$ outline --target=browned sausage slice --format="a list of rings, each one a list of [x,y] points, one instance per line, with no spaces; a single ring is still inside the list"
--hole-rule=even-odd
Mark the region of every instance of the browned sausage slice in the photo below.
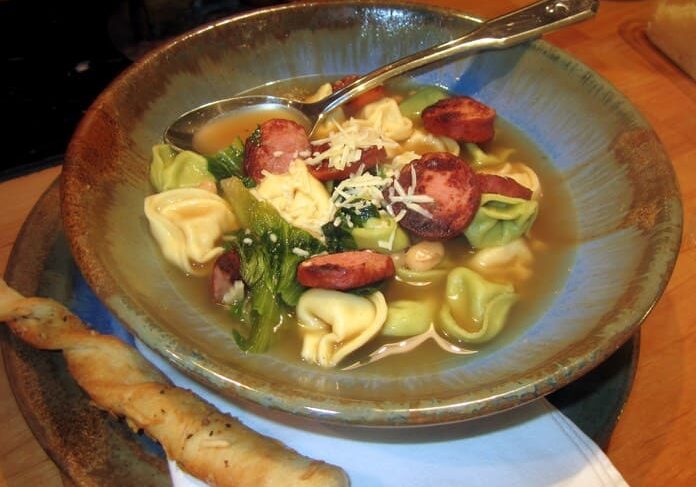
[[[304,128],[296,122],[283,119],[270,119],[259,126],[258,136],[249,137],[245,144],[244,163],[246,174],[258,182],[262,179],[264,170],[274,174],[281,174],[286,173],[291,162],[299,157],[305,157],[309,155],[311,150],[309,139]]]
[[[341,290],[347,290],[362,287],[394,276],[395,270],[392,260],[390,256],[367,251],[351,251],[313,257],[300,263],[297,269],[297,278],[301,285],[308,287]]]
[[[481,193],[489,193],[500,194],[508,197],[525,199],[529,200],[532,196],[532,190],[522,185],[512,178],[498,175],[482,173],[477,173],[476,177]]]
[[[406,214],[399,222],[401,226],[424,239],[437,240],[453,238],[461,234],[471,221],[479,206],[481,193],[474,172],[465,161],[449,153],[426,153],[402,169],[398,181],[405,192],[412,186],[412,172],[416,177],[414,194],[430,196],[434,201],[430,203],[420,203],[419,206],[431,213],[430,217],[407,207],[403,202],[392,202],[392,208],[395,215],[405,208]],[[383,191],[388,204],[398,192],[390,187]]]
[[[358,112],[361,108],[370,103],[377,101],[386,96],[386,89],[382,86],[378,86],[357,96],[342,106],[348,115],[352,115]],[[335,92],[345,87],[357,79],[358,75],[348,75],[332,83],[332,90]]]
[[[443,135],[462,142],[471,142],[478,143],[490,140],[494,134],[494,121],[496,114],[494,109],[472,98],[464,96],[458,96],[441,100],[423,110],[421,116],[425,129],[435,135]]]
[[[241,280],[241,272],[240,274],[241,263],[240,256],[236,250],[228,250],[219,256],[216,260],[214,264],[210,282],[211,288],[211,293],[215,302],[221,304],[231,304],[225,302],[225,298],[235,285],[235,282]]]
[[[370,169],[386,159],[386,152],[383,148],[379,148],[373,146],[362,150],[361,159],[349,165],[341,170],[334,168],[328,166],[328,161],[324,161],[317,165],[308,165],[307,168],[312,175],[320,181],[337,180],[345,179],[358,170],[361,164],[365,170]],[[315,152],[324,152],[328,147],[328,143],[314,149]]]

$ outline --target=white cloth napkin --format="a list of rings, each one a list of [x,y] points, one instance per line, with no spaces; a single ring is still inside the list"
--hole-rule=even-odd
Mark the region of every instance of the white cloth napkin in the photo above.
[[[482,487],[531,487],[562,486],[567,487],[628,486],[624,479],[597,445],[546,400],[541,399],[522,407],[486,418],[450,425],[417,428],[381,429],[360,428],[329,425],[259,409],[252,411],[241,408],[186,377],[141,343],[136,342],[140,352],[177,385],[191,390],[221,410],[240,419],[244,424],[262,434],[278,439],[302,454],[340,466],[350,475],[352,487],[448,487],[453,486]],[[170,461],[170,473],[175,487],[203,487],[204,483],[186,474]]]

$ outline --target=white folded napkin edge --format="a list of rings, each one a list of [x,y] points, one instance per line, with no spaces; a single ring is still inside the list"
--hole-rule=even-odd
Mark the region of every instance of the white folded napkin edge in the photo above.
[[[490,487],[500,485],[511,487],[616,487],[628,485],[603,451],[571,421],[544,399],[489,417],[450,425],[414,428],[372,429],[337,426],[266,412],[261,408],[251,411],[225,399],[185,376],[140,342],[135,341],[139,351],[178,386],[192,391],[224,412],[236,417],[249,428],[280,441],[304,455],[341,466],[350,475],[352,487],[408,487],[445,486]],[[174,487],[205,487],[205,483],[189,475],[170,459],[169,466]]]

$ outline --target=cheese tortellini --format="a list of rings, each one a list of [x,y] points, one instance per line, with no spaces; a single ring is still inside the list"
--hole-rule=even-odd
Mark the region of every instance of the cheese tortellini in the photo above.
[[[349,354],[363,345],[380,332],[387,316],[387,305],[382,292],[376,292],[368,296],[363,296],[331,290],[315,288],[303,293],[296,307],[297,319],[303,335],[302,358],[307,361],[323,367],[334,367]]]
[[[267,174],[258,186],[251,191],[257,199],[270,203],[288,223],[305,230],[319,239],[323,238],[321,227],[331,219],[333,212],[333,206],[328,193],[324,185],[310,174],[303,162],[297,160],[291,164],[287,173],[281,174]]]
[[[385,336],[413,336],[424,333],[428,330],[433,322],[435,305],[432,301],[400,300],[388,303],[388,310],[386,320],[381,332]]]
[[[386,97],[363,106],[357,118],[366,120],[380,133],[385,137],[398,142],[405,140],[413,133],[413,122],[407,117],[403,116],[395,99]],[[389,155],[389,147],[387,153]]]
[[[306,103],[314,103],[319,101],[327,97],[332,94],[333,90],[331,83],[325,83],[321,85],[314,93],[310,95],[305,97],[303,101]]]
[[[441,100],[449,97],[447,92],[435,86],[425,86],[417,91],[412,95],[403,100],[399,105],[401,112],[406,116],[414,120],[420,119],[423,110]]]
[[[458,142],[446,136],[437,136],[420,129],[415,129],[412,133],[402,144],[402,148],[406,151],[411,151],[421,155],[430,152],[447,152],[457,156],[460,154],[460,147]]]
[[[532,200],[539,200],[541,196],[541,186],[539,178],[533,169],[525,164],[517,162],[507,162],[501,165],[491,168],[487,168],[481,171],[487,173],[512,178],[521,185],[531,190],[532,192]]]
[[[465,230],[464,234],[474,249],[503,245],[527,234],[536,218],[538,211],[538,201],[515,198],[493,193],[484,193],[481,197],[481,203],[473,220]]]
[[[166,144],[161,144],[153,146],[152,153],[153,158],[150,168],[150,181],[158,192],[179,188],[192,187],[215,183],[215,178],[207,169],[207,159],[199,154],[191,151],[183,151],[178,153],[170,146]]]
[[[165,258],[185,272],[194,275],[206,275],[209,271],[209,264],[224,251],[218,244],[223,234],[240,228],[237,221],[227,202],[217,195],[205,190],[196,188],[179,188],[152,195],[145,198],[144,209],[152,234],[159,245]]]
[[[397,223],[391,216],[385,214],[377,217],[368,218],[362,227],[356,227],[350,232],[358,249],[367,249],[379,252],[396,252],[406,249],[410,244],[410,240],[408,235]]]
[[[475,272],[465,267],[457,267],[448,274],[446,286],[446,301],[439,313],[439,325],[449,335],[460,341],[468,343],[484,343],[495,337],[504,327],[509,310],[517,301],[519,296],[514,291],[512,284],[498,284],[486,280]]]
[[[519,238],[504,245],[485,248],[478,251],[472,256],[468,262],[468,266],[485,277],[508,281],[522,281],[531,277],[534,257],[525,239]]]
[[[474,165],[483,168],[490,166],[495,166],[501,164],[507,163],[509,158],[515,151],[513,148],[506,148],[501,150],[497,153],[487,153],[478,145],[474,143],[465,143],[464,146],[471,160]]]

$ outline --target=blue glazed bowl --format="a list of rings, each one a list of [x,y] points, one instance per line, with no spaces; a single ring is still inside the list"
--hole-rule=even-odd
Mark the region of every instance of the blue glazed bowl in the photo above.
[[[279,410],[323,420],[351,424],[392,426],[442,423],[478,417],[511,408],[558,389],[598,365],[635,332],[666,286],[677,255],[681,235],[682,211],[676,180],[667,156],[651,128],[624,97],[590,69],[543,41],[497,52],[490,52],[418,72],[414,77],[417,83],[437,84],[482,100],[526,134],[551,160],[567,184],[578,222],[579,244],[566,282],[539,319],[513,340],[499,343],[488,352],[460,362],[450,360],[433,372],[396,377],[359,369],[350,372],[322,370],[271,355],[247,355],[240,353],[212,308],[172,283],[173,270],[164,262],[149,232],[141,204],[150,190],[148,175],[151,146],[159,142],[166,126],[182,113],[207,102],[281,80],[321,74],[330,77],[366,71],[413,52],[461,35],[478,22],[458,12],[410,4],[342,2],[283,6],[228,19],[180,37],[145,57],[121,76],[96,100],[77,129],[67,154],[62,183],[62,207],[65,229],[78,265],[97,295],[131,332],[186,373],[231,398],[250,401]]]

